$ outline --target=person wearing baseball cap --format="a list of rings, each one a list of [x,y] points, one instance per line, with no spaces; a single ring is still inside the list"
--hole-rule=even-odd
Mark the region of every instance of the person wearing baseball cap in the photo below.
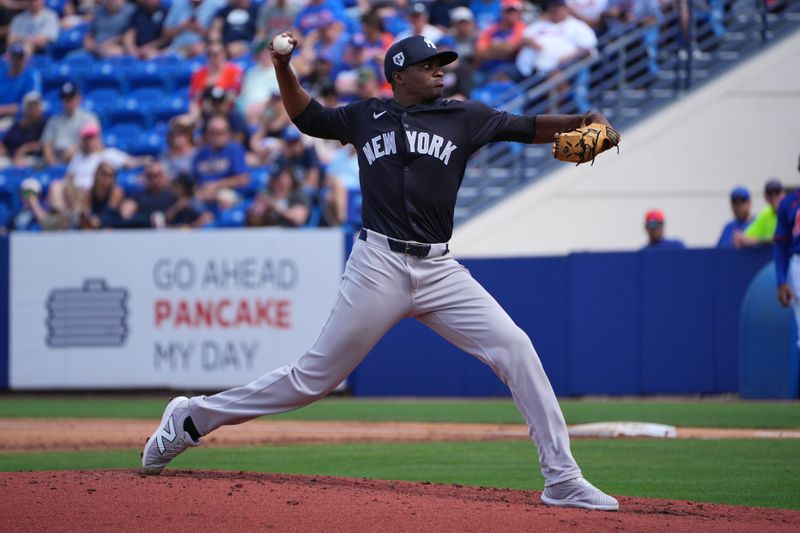
[[[786,195],[782,184],[779,179],[772,177],[767,180],[764,187],[764,197],[766,201],[766,205],[758,214],[749,226],[741,233],[734,235],[734,244],[737,248],[756,247],[772,244],[777,224],[777,213],[778,207],[781,201]]]
[[[67,164],[71,158],[79,149],[80,131],[86,124],[91,123],[99,124],[100,121],[96,114],[81,107],[81,98],[79,86],[73,81],[66,81],[61,87],[59,92],[62,105],[62,111],[52,116],[47,122],[42,138],[44,158],[48,165]]]
[[[0,68],[0,109],[0,132],[7,130],[12,124],[14,117],[18,114],[23,96],[29,92],[37,89],[38,85],[35,71],[28,66],[28,51],[22,42],[11,43],[8,48],[6,66]]]
[[[420,35],[434,42],[438,41],[444,34],[444,32],[429,22],[429,12],[426,4],[419,2],[415,2],[409,5],[407,15],[411,27],[407,30],[399,33],[396,40],[401,40],[414,35]]]
[[[26,166],[39,163],[41,156],[41,144],[40,140],[45,126],[41,94],[36,91],[32,91],[23,96],[23,114],[13,124],[1,141],[8,155],[16,166]]]
[[[8,218],[4,226],[0,226],[0,235],[4,234],[11,231],[39,231],[43,229],[53,229],[53,220],[46,204],[40,198],[42,190],[41,184],[35,178],[29,177],[23,180],[20,184],[19,190],[21,202],[19,209]]]
[[[653,209],[646,212],[644,226],[648,236],[648,244],[642,249],[650,250],[686,249],[686,247],[682,241],[677,239],[668,239],[664,237],[665,216],[662,210],[658,209]]]
[[[742,186],[738,186],[730,191],[730,203],[734,218],[725,225],[719,238],[717,244],[716,248],[735,248],[734,239],[736,234],[744,232],[753,220],[751,213],[751,199],[750,194],[747,188]]]
[[[515,82],[521,77],[515,65],[515,59],[522,45],[522,39],[526,26],[522,19],[523,3],[519,0],[502,0],[500,20],[485,29],[480,35],[476,43],[475,52],[475,61],[476,65],[475,78],[476,85],[483,85],[498,76],[503,76]]]
[[[306,92],[291,67],[292,51],[282,54],[269,44],[286,113],[302,134],[354,146],[362,194],[361,227],[348,260],[337,300],[320,335],[305,353],[298,353],[292,362],[251,382],[210,396],[178,397],[171,401],[142,452],[142,472],[157,475],[179,454],[200,444],[204,436],[223,426],[302,407],[327,395],[358,365],[384,334],[403,318],[416,317],[446,339],[490,366],[507,383],[539,453],[538,461],[545,484],[540,499],[547,505],[610,511],[619,510],[619,502],[587,481],[570,451],[569,432],[551,384],[530,338],[451,254],[448,242],[452,236],[457,196],[470,156],[491,142],[553,144],[557,133],[579,128],[593,122],[611,126],[602,113],[519,115],[496,109],[475,100],[444,99],[444,66],[458,59],[457,52],[438,50],[433,40],[414,35],[391,45],[383,66],[392,86],[392,99],[368,98],[340,106],[325,106]],[[166,440],[163,420],[176,430]],[[278,36],[298,44],[290,31]]]

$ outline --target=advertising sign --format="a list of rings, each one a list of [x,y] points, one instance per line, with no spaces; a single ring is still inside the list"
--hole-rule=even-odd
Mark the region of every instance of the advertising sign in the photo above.
[[[336,230],[247,229],[203,232],[167,231],[142,231],[95,233],[14,234],[11,239],[10,296],[10,386],[14,389],[68,388],[225,388],[242,384],[296,359],[310,347],[327,318],[336,293],[343,266],[343,232]]]

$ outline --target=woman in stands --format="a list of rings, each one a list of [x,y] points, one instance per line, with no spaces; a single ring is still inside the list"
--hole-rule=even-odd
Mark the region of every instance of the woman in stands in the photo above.
[[[206,53],[207,61],[206,65],[197,70],[192,74],[189,91],[190,103],[190,113],[193,119],[199,118],[201,110],[201,100],[206,88],[217,87],[239,94],[241,86],[243,74],[241,67],[227,61],[227,54],[223,43],[219,41],[209,41],[206,46]]]
[[[247,212],[247,226],[271,226],[298,227],[304,225],[309,218],[311,201],[303,190],[301,181],[295,179],[291,167],[287,165],[282,167],[277,173],[272,176],[266,191],[255,199],[253,206]]]
[[[193,169],[192,164],[197,149],[194,140],[194,128],[192,123],[187,121],[185,117],[176,117],[171,120],[169,129],[167,133],[167,147],[160,157],[160,160],[170,180],[174,180],[179,174],[192,174]]]
[[[124,193],[122,189],[117,183],[117,173],[115,167],[107,162],[101,162],[96,169],[93,183],[88,196],[84,197],[83,206],[84,211],[83,224],[83,229],[97,229],[105,227],[112,227],[119,218],[119,207],[124,198]]]

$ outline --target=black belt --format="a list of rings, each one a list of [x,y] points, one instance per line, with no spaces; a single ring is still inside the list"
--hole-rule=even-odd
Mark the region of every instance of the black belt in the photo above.
[[[386,237],[390,249],[394,252],[421,258],[427,257],[431,249],[431,244],[423,244],[406,241],[398,240],[388,237]],[[361,229],[359,236],[359,240],[367,241],[367,230]],[[442,255],[446,254],[449,247],[446,247],[445,251]]]

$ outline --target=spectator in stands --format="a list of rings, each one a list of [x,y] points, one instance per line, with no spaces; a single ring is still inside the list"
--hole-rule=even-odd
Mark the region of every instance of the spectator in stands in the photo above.
[[[8,43],[20,42],[24,44],[36,53],[43,53],[50,44],[55,41],[59,33],[59,18],[57,13],[45,5],[45,0],[28,0],[27,9],[14,17],[10,23]]]
[[[0,154],[8,158],[15,166],[22,167],[36,165],[42,161],[42,148],[41,139],[45,126],[41,95],[36,91],[26,94],[23,100],[23,115],[12,126],[4,137],[0,146]]]
[[[243,70],[235,64],[227,61],[226,49],[220,41],[209,41],[206,46],[207,64],[196,71],[192,74],[189,91],[190,103],[190,113],[193,118],[199,118],[201,113],[201,102],[205,89],[211,87],[218,87],[227,91],[231,91],[238,94],[241,86]]]
[[[170,7],[164,22],[163,36],[171,42],[170,50],[184,57],[191,58],[202,54],[205,48],[205,37],[217,12],[226,5],[225,0],[175,0]]]
[[[255,43],[253,47],[255,64],[246,71],[239,98],[237,103],[239,110],[244,113],[247,124],[257,125],[272,94],[279,92],[277,78],[268,47],[270,40],[262,40]]]
[[[777,210],[781,200],[785,197],[785,193],[782,183],[777,178],[771,178],[765,183],[764,194],[767,204],[759,213],[749,226],[741,233],[734,234],[734,244],[736,248],[742,248],[768,245],[772,243],[777,225]]]
[[[522,48],[516,60],[517,69],[523,76],[528,77],[535,73],[546,75],[578,59],[588,56],[596,50],[597,38],[591,27],[584,22],[572,16],[564,0],[548,0],[546,7],[540,18],[525,29],[522,38]]]
[[[77,85],[71,81],[63,84],[60,90],[60,95],[63,107],[61,112],[51,117],[47,122],[41,139],[45,162],[49,165],[66,164],[78,150],[80,141],[80,132],[88,123],[99,124],[99,119],[94,113],[81,108],[81,96]]]
[[[250,45],[256,35],[256,22],[258,18],[258,7],[249,0],[228,0],[228,5],[219,10],[215,16],[209,34],[212,40],[221,40],[227,50],[229,57],[238,58],[245,56],[250,51]]]
[[[347,23],[348,20],[339,0],[308,0],[308,3],[298,13],[293,25],[303,36],[326,25],[337,21],[343,24]]]
[[[163,222],[160,216],[156,216],[154,227],[163,227],[164,223],[172,227],[195,228],[204,226],[213,222],[213,215],[201,202],[196,199],[195,180],[189,175],[180,175],[171,183],[177,197],[176,202],[165,212]],[[217,196],[215,190],[213,198]]]
[[[145,182],[145,190],[135,193],[129,198],[125,198],[122,202],[119,209],[121,220],[117,222],[117,227],[138,227],[142,228],[155,227],[164,227],[166,220],[165,214],[178,202],[178,196],[175,190],[171,185],[171,179],[164,165],[157,160],[147,165],[144,172]]]
[[[163,53],[170,40],[163,31],[167,10],[161,3],[161,0],[138,0],[136,9],[131,17],[129,26],[123,36],[123,43],[127,54],[143,60],[149,60]]]
[[[247,226],[271,226],[298,227],[306,224],[309,218],[311,202],[301,185],[301,180],[295,178],[289,165],[283,165],[270,179],[267,190],[256,198],[252,206],[247,212]]]
[[[428,10],[425,4],[421,2],[412,3],[408,12],[408,16],[411,26],[408,30],[397,35],[396,40],[400,40],[415,35],[421,35],[427,38],[434,43],[438,41],[444,34],[442,30],[437,27],[430,24]]]
[[[11,22],[15,16],[23,11],[27,6],[27,0],[0,0],[0,53],[5,53],[8,42],[9,31]]]
[[[443,96],[447,98],[464,99],[469,97],[472,90],[474,74],[471,64],[462,60],[460,56],[456,60],[442,67],[444,74],[444,89]],[[437,44],[437,48],[441,51],[451,50],[455,50],[457,44],[454,38],[446,34]]]
[[[469,5],[470,10],[474,16],[477,29],[482,32],[492,25],[497,23],[501,18],[501,2],[497,0],[472,0]]]
[[[28,65],[28,55],[25,43],[17,42],[8,47],[7,60],[0,63],[0,106],[0,132],[7,130],[11,125],[18,113],[24,96],[32,91],[41,91],[41,86],[39,73]]]
[[[730,194],[730,199],[731,207],[734,217],[731,221],[726,224],[718,240],[717,248],[733,248],[735,245],[734,241],[735,235],[743,232],[749,226],[753,219],[750,212],[751,204],[750,194],[747,188],[743,187],[735,187]]]
[[[98,167],[103,163],[111,165],[115,170],[122,167],[131,168],[143,162],[145,158],[136,158],[116,148],[110,147],[104,147],[100,134],[100,128],[98,124],[89,122],[80,130],[80,147],[68,164],[64,178],[51,183],[48,193],[48,199],[51,206],[55,211],[64,214],[71,214],[83,202],[93,186]]]
[[[603,14],[603,23],[612,36],[620,36],[634,27],[646,27],[650,28],[643,36],[648,58],[648,70],[652,76],[658,72],[658,57],[660,33],[660,25],[663,19],[663,15],[659,0],[609,0],[608,7]]]
[[[459,7],[465,7],[469,5],[469,0],[435,0],[429,4],[429,22],[435,26],[446,31],[451,26],[451,14],[453,10]]]
[[[648,235],[648,244],[642,249],[647,250],[686,249],[683,241],[676,239],[668,239],[664,237],[664,233],[665,217],[663,211],[655,209],[647,212],[645,216],[645,229]]]
[[[570,11],[571,15],[587,24],[593,29],[596,34],[602,34],[604,29],[603,18],[603,14],[606,10],[608,4],[608,0],[566,0],[566,4]]]
[[[521,0],[502,0],[502,14],[499,22],[490,26],[482,32],[476,44],[475,55],[476,66],[475,77],[475,85],[484,85],[489,81],[498,76],[505,79],[513,81],[519,78],[514,64],[516,56],[520,48],[522,36],[525,26],[521,19],[521,14],[523,6]]]
[[[136,9],[134,5],[124,0],[100,0],[100,4],[96,7],[94,16],[84,39],[84,49],[98,57],[115,57],[125,54],[123,36],[130,25],[131,19]]]
[[[198,150],[193,163],[193,174],[198,186],[196,193],[198,199],[207,202],[213,202],[219,189],[242,187],[249,183],[250,177],[246,167],[244,150],[241,144],[231,141],[227,118],[219,116],[209,118],[205,135],[206,143]]]
[[[361,32],[353,37],[353,43],[360,44],[363,49],[363,55],[361,59],[362,63],[372,63],[378,65],[378,69],[382,74],[382,68],[385,54],[388,49],[395,40],[391,33],[386,31],[383,21],[376,10],[373,9],[365,13],[360,19],[361,25]]]
[[[306,191],[313,192],[319,190],[322,170],[316,150],[313,146],[308,146],[304,143],[302,133],[292,124],[284,131],[283,136],[284,146],[283,153],[278,166],[291,168],[292,174],[301,184]]]
[[[63,11],[60,22],[61,30],[65,30],[73,28],[80,24],[90,24],[94,15],[95,5],[95,0],[66,0],[63,5]]]
[[[82,227],[86,229],[97,229],[107,227],[113,227],[119,218],[119,207],[124,198],[124,193],[122,189],[117,183],[117,170],[111,163],[103,161],[99,164],[95,171],[93,182],[88,194],[83,196],[82,200],[84,213]]]
[[[42,229],[51,229],[53,225],[56,221],[54,216],[50,213],[47,204],[43,202],[40,198],[42,190],[41,185],[35,178],[25,178],[20,185],[20,189],[21,207],[7,219],[5,227],[0,227],[0,235],[10,231],[38,231]]]
[[[313,145],[304,143],[302,133],[293,125],[286,129],[283,136],[284,144],[283,154],[278,161],[278,168],[287,167],[291,169],[291,173],[312,201],[320,206],[322,211],[322,225],[331,226],[339,225],[345,220],[347,211],[347,191],[342,182],[338,180],[333,176],[325,174],[316,149]]]
[[[281,156],[283,149],[281,138],[283,133],[291,123],[283,105],[279,92],[274,92],[265,108],[258,126],[255,131],[250,137],[247,156],[247,161],[250,166],[270,165]]]
[[[457,7],[451,11],[450,15],[451,25],[451,29],[449,33],[455,40],[455,45],[452,49],[457,52],[459,56],[459,60],[462,65],[466,65],[472,68],[472,64],[474,60],[477,37],[476,27],[473,14],[469,8],[465,7]]]
[[[235,142],[240,144],[247,145],[248,128],[244,118],[235,107],[235,96],[228,92],[218,87],[211,87],[206,89],[203,100],[201,120],[201,131],[204,136],[209,119],[213,116],[221,116],[227,119],[231,135],[231,139]]]
[[[192,123],[180,117],[176,117],[171,120],[167,136],[167,148],[160,158],[160,163],[165,173],[170,180],[174,179],[181,174],[186,174],[191,175],[193,167],[193,162],[196,151],[193,134],[194,128]]]
[[[299,11],[298,4],[285,0],[267,0],[261,4],[258,12],[256,37],[255,41],[265,41],[268,43],[273,36],[292,28],[295,20]]]

